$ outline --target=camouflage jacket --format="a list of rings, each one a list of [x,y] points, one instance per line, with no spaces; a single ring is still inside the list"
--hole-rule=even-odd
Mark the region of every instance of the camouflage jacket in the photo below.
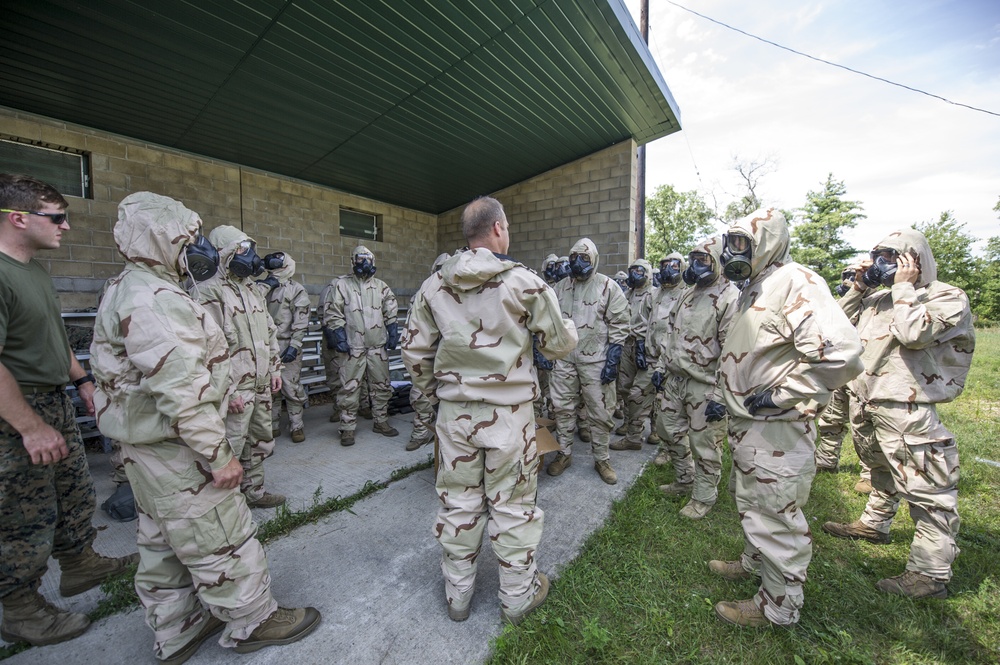
[[[807,420],[816,418],[818,409],[829,401],[831,394],[861,372],[861,344],[856,330],[838,306],[824,280],[814,272],[790,260],[788,227],[780,211],[756,211],[732,226],[753,238],[752,275],[739,296],[734,317],[722,349],[716,398],[722,391],[730,416],[760,420]],[[772,399],[779,409],[765,409],[752,416],[743,404],[745,398],[768,389],[773,389]]]
[[[555,289],[563,317],[574,321],[579,339],[576,349],[565,358],[567,362],[586,364],[590,363],[605,362],[608,344],[624,344],[629,334],[629,311],[628,302],[619,285],[609,277],[597,272],[599,259],[596,247],[588,238],[573,246],[572,253],[588,252],[594,271],[588,279],[582,280],[568,277],[557,284]]]
[[[664,369],[671,374],[690,378],[705,384],[715,384],[721,348],[725,343],[729,325],[735,312],[735,303],[739,292],[729,281],[722,277],[719,256],[721,249],[721,237],[715,237],[691,250],[709,254],[712,258],[715,281],[706,286],[698,285],[685,289],[670,315],[667,351],[660,355],[655,369]]]
[[[326,302],[321,304],[323,325],[333,330],[343,327],[346,331],[350,348],[354,351],[384,347],[387,341],[387,325],[397,321],[398,307],[396,297],[385,282],[375,277],[370,277],[364,280],[352,274],[332,280]]]
[[[862,357],[865,371],[850,384],[851,391],[862,401],[891,401],[932,404],[952,401],[963,391],[975,346],[975,336],[969,302],[964,291],[937,280],[936,262],[923,235],[911,228],[892,234],[876,247],[916,254],[920,268],[917,284],[897,281],[888,289],[859,291],[853,287],[840,301],[845,313],[857,324],[864,350]]]
[[[577,342],[577,332],[573,322],[562,318],[553,291],[544,281],[521,264],[482,247],[454,255],[436,272],[426,279],[413,298],[402,342],[402,357],[415,387],[432,401],[480,401],[500,405],[516,405],[531,402],[539,396],[536,372],[532,360],[532,335],[537,338],[539,351],[549,359],[562,358],[572,351]]]
[[[289,346],[301,350],[304,338],[308,330],[310,301],[304,286],[290,279],[294,274],[295,262],[285,253],[285,266],[271,273],[279,280],[279,286],[272,290],[267,297],[267,307],[276,329],[276,340],[279,348],[283,350]]]
[[[637,288],[629,289],[626,295],[629,306],[630,318],[629,335],[632,341],[640,339],[645,340],[648,329],[654,291],[652,284],[652,267],[646,259],[639,259],[631,265],[639,265],[645,269],[646,279],[643,285]]]
[[[681,280],[676,285],[662,284],[652,293],[651,309],[646,337],[646,348],[647,358],[651,368],[665,371],[667,349],[670,338],[671,326],[674,320],[672,314],[679,301],[685,294],[689,287]],[[665,258],[677,258],[681,260],[681,273],[687,268],[686,259],[678,253],[672,253]]]
[[[98,426],[105,436],[134,445],[151,444],[176,438],[207,459],[213,471],[222,468],[232,459],[232,451],[224,436],[230,366],[227,341],[221,329],[202,307],[179,287],[179,238],[195,236],[201,224],[198,216],[173,200],[144,192],[131,195],[122,202],[114,234],[118,247],[127,260],[125,270],[110,282],[96,314],[90,364],[98,384],[95,398]]]

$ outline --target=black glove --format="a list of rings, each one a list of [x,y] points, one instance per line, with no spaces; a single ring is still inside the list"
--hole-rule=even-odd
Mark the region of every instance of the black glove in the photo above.
[[[604,385],[614,382],[617,378],[618,374],[618,366],[620,362],[623,349],[622,344],[609,344],[606,356],[606,361],[601,373],[601,384]]]
[[[647,364],[646,356],[645,341],[640,339],[635,342],[635,360],[637,368],[641,370],[647,370],[648,365]]]
[[[284,363],[289,363],[293,361],[297,358],[299,350],[292,346],[288,346],[281,352],[280,356],[280,360]]]
[[[553,361],[546,359],[542,353],[537,348],[537,343],[535,338],[533,337],[532,343],[533,361],[536,368],[544,370],[551,370],[555,367]]]
[[[267,278],[260,280],[256,280],[256,283],[266,285],[269,287],[268,294],[274,291],[273,290],[279,286],[279,282],[277,278],[270,274]]]
[[[326,343],[328,349],[333,350],[339,353],[350,353],[350,348],[347,339],[345,328],[341,327],[336,329],[323,328],[324,335]]]
[[[399,337],[398,324],[394,322],[387,325],[387,340],[385,346],[386,351],[391,351],[395,350],[399,342]]]
[[[654,387],[657,392],[662,392],[664,388],[664,380],[665,378],[663,373],[659,371],[654,371],[651,377],[651,381]]]
[[[727,416],[727,409],[725,405],[711,400],[709,400],[706,406],[705,413],[707,422],[713,423],[721,420]]]
[[[773,389],[768,389],[752,395],[744,399],[744,405],[748,410],[751,415],[756,415],[757,411],[761,409],[776,409],[778,408],[773,401],[772,395]]]

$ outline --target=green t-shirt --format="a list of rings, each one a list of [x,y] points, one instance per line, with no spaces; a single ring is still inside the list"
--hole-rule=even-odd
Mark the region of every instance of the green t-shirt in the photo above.
[[[51,278],[39,262],[33,259],[27,263],[23,263],[0,252],[0,346],[0,361],[21,386],[44,386],[66,384],[69,380],[70,359],[69,341],[61,318],[60,307]]]

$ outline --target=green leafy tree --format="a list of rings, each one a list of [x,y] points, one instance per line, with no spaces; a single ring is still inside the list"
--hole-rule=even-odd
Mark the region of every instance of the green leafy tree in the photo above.
[[[695,242],[714,233],[716,229],[712,221],[713,213],[700,195],[695,191],[679,192],[669,185],[660,185],[646,201],[646,258],[655,265],[661,258],[674,251],[687,255]]]
[[[939,219],[917,224],[913,227],[924,234],[927,239],[937,264],[938,280],[963,289],[972,297],[972,293],[979,285],[979,279],[977,261],[973,258],[972,249],[976,239],[965,230],[965,224],[957,222],[950,210],[941,213]]]
[[[1000,323],[1000,236],[994,236],[988,239],[984,255],[978,262],[978,269],[977,273],[979,284],[976,294],[970,294],[974,312],[981,323],[994,324]],[[993,210],[1000,213],[1000,198]]]
[[[811,191],[806,194],[806,204],[797,210],[796,222],[791,231],[791,255],[795,261],[811,268],[824,278],[832,288],[839,284],[842,270],[858,252],[841,235],[845,229],[854,228],[859,220],[866,218],[859,202],[843,199],[847,189],[842,181],[836,181],[830,172],[820,191]]]

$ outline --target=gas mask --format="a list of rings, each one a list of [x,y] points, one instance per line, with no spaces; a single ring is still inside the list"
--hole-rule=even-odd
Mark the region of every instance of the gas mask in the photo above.
[[[868,268],[862,276],[862,280],[865,285],[870,288],[876,288],[880,285],[891,286],[894,282],[895,275],[897,268],[896,262],[898,254],[895,250],[887,249],[877,249],[872,251],[871,256],[873,260],[873,264]]]
[[[842,279],[841,284],[836,287],[835,291],[840,298],[847,294],[851,287],[851,285],[846,282],[854,282],[856,278],[855,270],[844,270],[841,275]]]
[[[585,280],[589,278],[593,271],[593,266],[590,259],[587,255],[574,253],[569,258],[569,263],[570,271],[574,279],[581,280]]]
[[[659,279],[662,286],[668,285],[673,286],[679,283],[681,276],[681,262],[676,259],[664,259],[660,264]]]
[[[353,271],[355,275],[362,279],[365,279],[374,275],[376,271],[373,256],[360,254],[354,257],[353,266]]]
[[[551,262],[545,266],[544,273],[545,278],[549,281],[555,282],[559,279],[557,276],[557,262]]]
[[[696,284],[703,286],[707,285],[713,281],[715,277],[712,267],[712,261],[710,255],[702,252],[692,252],[689,256],[689,266],[684,272],[682,276],[685,283],[692,286]]]
[[[752,241],[750,237],[739,232],[723,234],[723,247],[720,258],[723,266],[723,275],[732,282],[744,281],[750,278],[752,271],[751,261],[753,256]]]
[[[629,268],[627,282],[629,287],[633,288],[633,289],[642,287],[645,283],[647,279],[645,268],[638,265],[634,265]]]
[[[255,250],[256,245],[253,241],[245,240],[239,243],[236,252],[230,260],[228,267],[229,271],[239,279],[243,279],[262,274],[264,270],[263,262],[257,254]]]
[[[283,252],[274,252],[265,256],[263,260],[263,268],[269,271],[277,270],[285,266],[285,262],[284,260],[285,256]]]
[[[628,283],[628,276],[622,272],[620,272],[615,276],[614,280],[619,286],[623,292],[626,292],[629,286]]]
[[[217,272],[220,261],[217,249],[199,232],[195,239],[184,248],[187,267],[187,272],[194,281],[201,282],[213,277]]]
[[[555,266],[555,278],[557,282],[562,280],[571,275],[571,271],[569,262],[570,261],[566,260],[558,262]]]

